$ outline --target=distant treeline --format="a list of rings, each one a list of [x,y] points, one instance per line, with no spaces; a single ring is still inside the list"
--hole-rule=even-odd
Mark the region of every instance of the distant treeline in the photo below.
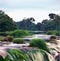
[[[18,22],[16,22],[17,27],[20,29],[27,30],[31,30],[29,31],[33,30],[42,31],[46,31],[55,30],[60,31],[60,16],[56,14],[52,13],[51,13],[48,15],[50,19],[44,19],[41,23],[39,22],[36,24],[34,23],[35,19],[33,17],[24,19],[22,21]]]
[[[21,21],[17,22],[13,21],[12,17],[11,19],[7,14],[6,15],[4,11],[0,10],[0,32],[11,31],[18,29],[23,30],[35,31],[33,30],[38,31],[44,31],[55,30],[60,31],[60,16],[56,14],[52,13],[51,13],[48,15],[50,19],[45,19],[40,23],[39,21],[36,25],[35,23],[35,19],[33,17],[29,18],[26,18]]]

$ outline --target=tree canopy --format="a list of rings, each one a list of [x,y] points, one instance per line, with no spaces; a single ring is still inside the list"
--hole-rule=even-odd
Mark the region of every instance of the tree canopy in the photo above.
[[[0,32],[3,31],[9,31],[13,30],[17,28],[15,23],[12,18],[11,18],[1,10],[0,11]]]
[[[7,14],[6,15],[4,11],[0,10],[0,32],[3,31],[11,31],[17,29],[18,26],[18,29],[27,30],[33,31],[32,30],[42,31],[55,30],[60,31],[60,16],[54,13],[51,13],[48,15],[50,19],[44,19],[41,24],[39,21],[36,25],[35,22],[34,24],[35,20],[33,17],[23,19],[23,20],[18,22],[14,22],[12,18],[10,18]],[[17,25],[17,26],[16,27],[16,25]]]
[[[26,30],[35,30],[35,24],[33,23],[35,20],[32,16],[31,18],[27,18],[22,20],[22,21],[16,23],[19,29]]]

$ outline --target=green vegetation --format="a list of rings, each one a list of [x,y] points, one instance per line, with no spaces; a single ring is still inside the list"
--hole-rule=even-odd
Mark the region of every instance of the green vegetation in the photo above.
[[[19,38],[14,38],[13,42],[19,44],[25,43],[24,42],[24,40]]]
[[[57,31],[56,34],[58,36],[60,36],[60,31]]]
[[[11,31],[17,29],[16,25],[12,18],[11,18],[1,10],[0,11],[0,32]]]
[[[21,20],[23,21],[17,22],[16,23],[16,24],[19,29],[26,30],[31,30],[29,31],[34,30],[35,30],[35,23],[32,23],[36,20],[35,19],[31,17],[32,18],[28,18]]]
[[[52,35],[60,36],[60,31],[52,30],[51,31],[47,31],[47,33],[45,34]]]
[[[27,59],[27,58],[26,54],[22,51],[18,49],[14,49],[6,51],[9,53],[9,57],[11,61],[23,61]],[[11,60],[11,58],[12,58],[12,59]]]
[[[52,30],[50,31],[48,31],[47,34],[50,35],[56,35],[56,32],[58,31]]]
[[[18,37],[22,37],[26,36],[31,35],[27,30],[13,30],[15,31],[11,31],[9,34],[9,36]]]
[[[0,11],[0,41],[13,42],[19,44],[24,43],[24,40],[19,38],[22,37],[23,37],[31,35],[29,32],[30,31],[45,31],[47,33],[45,34],[51,35],[55,35],[60,36],[60,16],[56,14],[52,13],[49,14],[50,19],[44,19],[41,24],[39,21],[36,25],[34,22],[36,20],[32,17],[30,18],[26,18],[19,22],[14,22],[12,18],[11,18],[1,10]],[[44,40],[38,39],[32,39],[30,42],[30,46],[34,48],[29,50],[27,49],[22,50],[24,49],[20,50],[18,50],[14,49],[6,51],[8,52],[8,54],[4,59],[1,55],[0,57],[0,61],[50,61],[49,57],[47,52],[49,52],[49,49],[46,44]],[[50,40],[48,41],[51,42],[56,42],[56,37],[55,36],[51,36]],[[38,50],[32,50],[36,47],[40,49],[41,50],[36,49]],[[55,60],[50,60],[53,61]],[[30,30],[28,31],[26,30]]]
[[[10,32],[0,32],[0,36],[7,36],[9,33]]]
[[[44,40],[38,39],[32,39],[30,42],[30,46],[33,47],[37,47],[46,51],[49,52],[49,50]]]
[[[7,38],[9,42],[13,42],[13,38],[14,40],[13,36],[7,36]]]
[[[11,42],[13,42],[13,38],[14,40],[13,36],[5,36],[7,37],[3,36],[0,36],[0,41]]]
[[[18,29],[22,30],[26,30],[33,31],[31,30],[43,31],[47,31],[54,30],[59,31],[60,34],[60,16],[56,14],[52,13],[49,14],[50,19],[48,20],[49,19],[44,19],[41,24],[39,21],[36,25],[34,22],[36,20],[32,17],[30,18],[26,18],[21,21],[17,22],[14,22],[12,18],[11,18],[1,10],[0,11],[0,32],[11,31],[12,31],[18,28]],[[57,34],[58,34],[58,33],[57,32]]]
[[[56,36],[51,36],[50,39],[56,39]]]
[[[16,24],[19,29],[26,30],[31,30],[29,31],[33,30],[37,31],[35,30],[40,31],[46,31],[55,30],[60,31],[60,16],[56,14],[52,13],[49,14],[50,19],[44,19],[41,24],[39,21],[36,25],[32,20],[34,19],[35,22],[35,19],[33,17],[32,19],[30,18],[23,19],[22,21],[16,22]]]
[[[2,36],[0,36],[0,41],[2,41]]]
[[[0,41],[3,41],[6,42],[4,41],[8,42],[8,38],[6,37],[2,37],[2,40]]]
[[[49,41],[47,41],[53,43],[57,44],[56,37],[57,36],[51,36]]]

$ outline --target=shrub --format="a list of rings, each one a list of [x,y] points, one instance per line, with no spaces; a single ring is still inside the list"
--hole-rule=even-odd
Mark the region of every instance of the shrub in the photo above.
[[[13,36],[7,36],[8,41],[11,42],[13,41]]]
[[[38,39],[32,39],[30,42],[30,46],[33,47],[37,47],[44,50],[49,52],[49,50],[44,40]]]
[[[2,37],[2,41],[8,41],[8,38],[6,37]]]
[[[0,41],[2,41],[2,36],[0,36]]]
[[[0,32],[0,36],[7,36],[8,34],[8,32]]]
[[[56,36],[51,36],[50,39],[56,39]]]
[[[53,43],[57,43],[56,38],[56,36],[51,36],[49,42]]]
[[[19,44],[24,43],[24,40],[19,38],[16,38],[12,41],[15,43]]]
[[[51,30],[53,31],[48,31],[47,34],[50,35],[56,35],[56,32],[58,31]]]
[[[49,35],[53,35],[60,36],[60,31],[56,31],[52,30],[54,31],[48,31],[47,34]]]
[[[14,30],[16,31],[12,31],[8,34],[11,36],[17,37],[21,37],[30,35],[30,33],[28,31],[24,30]]]
[[[60,31],[57,31],[56,34],[58,36],[60,36]]]

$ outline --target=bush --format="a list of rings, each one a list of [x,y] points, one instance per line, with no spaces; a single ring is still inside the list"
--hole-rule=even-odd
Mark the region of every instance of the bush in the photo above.
[[[12,36],[2,37],[1,35],[0,40],[0,41],[4,41],[9,42],[7,41],[12,42],[13,41],[13,37]]]
[[[50,39],[56,39],[56,36],[51,36]]]
[[[7,36],[9,42],[12,42],[13,40],[13,36]]]
[[[60,36],[60,31],[56,31],[52,30],[54,31],[48,31],[47,34],[49,35],[53,35]]]
[[[56,43],[57,45],[56,36],[51,36],[49,42],[54,43]]]
[[[32,39],[30,42],[30,46],[33,47],[37,47],[46,51],[49,52],[49,50],[44,40],[38,39]]]
[[[16,38],[12,41],[15,43],[19,44],[24,43],[24,40],[19,38]]]
[[[50,35],[56,35],[56,32],[58,31],[51,30],[53,31],[48,31],[47,34]]]
[[[60,36],[60,31],[57,31],[56,34],[58,36]]]
[[[30,33],[28,31],[24,30],[14,30],[16,31],[12,31],[8,34],[11,36],[18,37],[22,37],[30,35]]]
[[[0,32],[0,36],[7,36],[8,34],[8,32]]]
[[[8,38],[6,37],[2,37],[2,41],[8,41]]]
[[[0,40],[1,42],[3,37],[1,36],[0,36]]]

